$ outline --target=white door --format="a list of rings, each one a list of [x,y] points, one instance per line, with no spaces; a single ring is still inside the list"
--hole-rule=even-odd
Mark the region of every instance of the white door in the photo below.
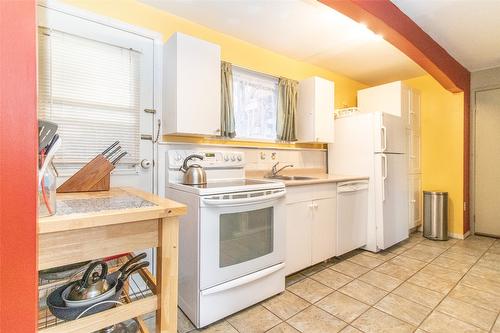
[[[286,249],[287,247],[286,255],[285,274],[289,275],[310,266],[311,264],[311,224],[313,217],[313,212],[311,208],[312,201],[307,201],[305,202],[301,202],[291,203],[286,205],[286,231]]]
[[[408,238],[409,213],[408,210],[408,187],[407,160],[405,154],[375,154],[375,177],[376,209],[375,207],[377,230],[377,246],[381,249],[385,249],[407,238]]]
[[[323,199],[312,201],[313,218],[312,221],[312,256],[311,254],[312,264],[315,264],[335,256],[335,244],[336,240],[335,236],[336,208],[336,197]]]
[[[89,160],[121,137],[121,145],[123,149],[129,152],[120,162],[112,173],[111,186],[131,186],[149,192],[153,191],[153,166],[155,127],[155,114],[147,111],[155,109],[153,94],[154,70],[154,39],[145,37],[93,21],[44,7],[39,4],[38,9],[38,27],[46,28],[47,36],[59,34],[68,39],[73,39],[77,45],[81,40],[87,45],[77,50],[96,49],[103,50],[107,47],[116,51],[133,52],[136,65],[130,70],[135,72],[129,76],[125,75],[122,82],[118,72],[113,82],[106,82],[107,77],[96,77],[91,89],[99,90],[102,85],[103,100],[108,95],[115,93],[118,101],[125,90],[117,88],[123,83],[134,87],[135,90],[123,95],[123,99],[134,99],[133,107],[138,113],[126,124],[131,126],[121,128],[121,123],[110,121],[108,127],[100,126],[94,130],[85,127],[86,121],[70,120],[73,131],[81,131],[81,142],[77,142],[78,146],[93,145],[94,151],[85,158]],[[99,114],[99,108],[92,105],[86,109],[94,111],[86,113],[84,106],[77,110],[80,118],[103,125],[98,119],[109,117],[109,110],[120,113],[120,106],[111,104],[104,106]],[[82,166],[84,162],[75,165],[66,164],[61,166],[63,178],[57,181],[62,182]],[[81,54],[89,58],[86,66],[105,66],[105,62],[111,59],[105,57],[97,59],[91,56],[95,53]],[[68,137],[65,141],[64,131],[61,136],[63,145],[71,141]],[[78,87],[77,75],[71,78]],[[72,55],[70,47],[63,51]],[[86,67],[98,72],[97,67]],[[133,83],[123,81],[134,79]],[[64,122],[64,114],[59,119]],[[82,105],[86,101],[77,101]],[[51,44],[50,37],[46,41]],[[78,94],[76,98],[82,97]]]
[[[475,232],[487,235],[500,236],[500,207],[498,200],[500,185],[500,174],[499,170],[500,162],[500,89],[494,89],[490,90],[476,92],[475,129]]]

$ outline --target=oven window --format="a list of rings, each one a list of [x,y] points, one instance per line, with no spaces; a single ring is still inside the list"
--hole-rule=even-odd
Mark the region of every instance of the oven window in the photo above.
[[[220,247],[219,264],[221,268],[245,262],[268,254],[273,251],[273,234],[274,220],[273,222],[274,211],[273,207],[262,209],[235,213],[223,214],[220,215]]]

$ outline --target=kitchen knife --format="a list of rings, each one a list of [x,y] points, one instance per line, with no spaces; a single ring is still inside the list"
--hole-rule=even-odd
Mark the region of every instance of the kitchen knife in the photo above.
[[[119,161],[121,159],[126,155],[127,155],[127,152],[123,152],[111,162],[114,165],[116,165]]]
[[[105,156],[108,160],[119,151],[121,150],[121,146],[119,146],[116,148],[108,154]]]
[[[120,141],[115,141],[115,142],[102,152],[101,154],[104,155],[107,153],[113,148],[120,143],[118,142]]]

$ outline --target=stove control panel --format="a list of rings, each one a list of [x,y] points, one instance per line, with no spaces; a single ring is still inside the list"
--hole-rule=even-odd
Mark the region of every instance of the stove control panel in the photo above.
[[[245,164],[244,152],[226,151],[206,151],[184,150],[168,150],[168,155],[169,169],[177,169],[181,167],[185,158],[194,154],[204,156],[203,160],[194,159],[189,162],[189,164],[195,163],[200,165],[206,169],[212,169],[243,168]]]

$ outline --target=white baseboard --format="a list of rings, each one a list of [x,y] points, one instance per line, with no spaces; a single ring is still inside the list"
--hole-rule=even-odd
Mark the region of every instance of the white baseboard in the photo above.
[[[448,235],[448,237],[456,239],[462,239],[462,240],[467,238],[470,234],[470,231],[468,231],[464,234],[458,234],[449,232]]]

